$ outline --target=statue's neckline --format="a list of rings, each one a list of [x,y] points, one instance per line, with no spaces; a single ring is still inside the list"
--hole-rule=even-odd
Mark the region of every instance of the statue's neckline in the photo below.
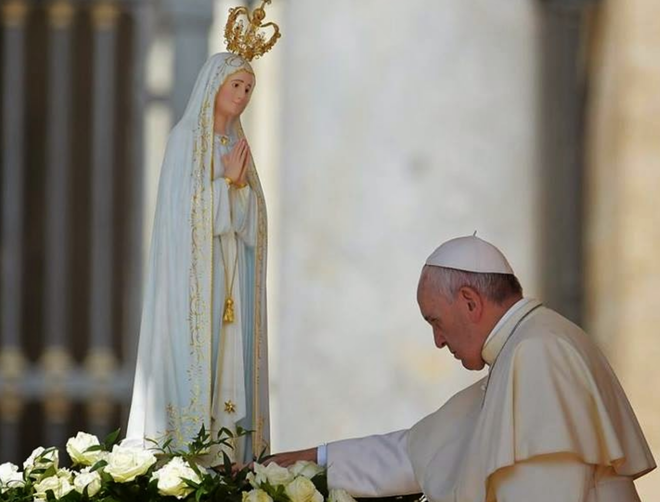
[[[232,142],[231,137],[227,135],[218,133],[214,133],[214,136],[216,140],[220,142],[223,146],[225,146]]]

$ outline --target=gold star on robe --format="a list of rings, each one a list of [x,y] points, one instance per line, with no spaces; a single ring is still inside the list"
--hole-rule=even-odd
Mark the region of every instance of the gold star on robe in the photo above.
[[[235,412],[236,410],[236,405],[231,400],[224,402],[225,408],[225,412],[230,414]]]

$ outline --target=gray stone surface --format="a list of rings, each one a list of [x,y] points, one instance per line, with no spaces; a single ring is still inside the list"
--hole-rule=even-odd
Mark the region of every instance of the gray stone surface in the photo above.
[[[274,214],[278,246],[270,263],[279,280],[271,288],[271,356],[275,369],[272,379],[274,449],[289,449],[340,438],[407,427],[442,403],[454,391],[476,378],[444,353],[434,349],[430,330],[419,315],[414,294],[422,261],[444,239],[477,231],[503,248],[530,294],[534,294],[538,283],[536,183],[538,174],[537,107],[538,25],[534,2],[519,0],[495,4],[485,1],[411,0],[404,2],[290,0],[285,8],[285,35],[278,50],[283,51],[281,133],[283,140],[277,187],[268,187],[281,210]]]

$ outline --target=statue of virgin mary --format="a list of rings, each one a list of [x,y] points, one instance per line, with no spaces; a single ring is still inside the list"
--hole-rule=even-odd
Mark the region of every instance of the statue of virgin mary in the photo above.
[[[174,448],[185,448],[203,426],[215,437],[222,427],[235,431],[238,426],[253,432],[235,442],[234,450],[226,451],[234,461],[247,462],[268,447],[269,435],[268,372],[266,309],[267,220],[264,196],[239,116],[248,104],[255,82],[254,71],[246,58],[234,53],[220,53],[211,57],[201,69],[185,112],[169,136],[161,171],[150,254],[148,260],[134,389],[125,444],[139,444],[148,447],[147,438],[161,442],[170,437]],[[219,462],[211,457],[210,464]]]

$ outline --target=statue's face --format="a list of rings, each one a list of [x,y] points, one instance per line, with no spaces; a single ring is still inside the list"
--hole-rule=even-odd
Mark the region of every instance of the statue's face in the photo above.
[[[222,85],[216,95],[215,102],[215,112],[230,119],[233,119],[240,116],[247,106],[250,100],[255,80],[253,75],[246,71],[241,71],[230,76]]]

